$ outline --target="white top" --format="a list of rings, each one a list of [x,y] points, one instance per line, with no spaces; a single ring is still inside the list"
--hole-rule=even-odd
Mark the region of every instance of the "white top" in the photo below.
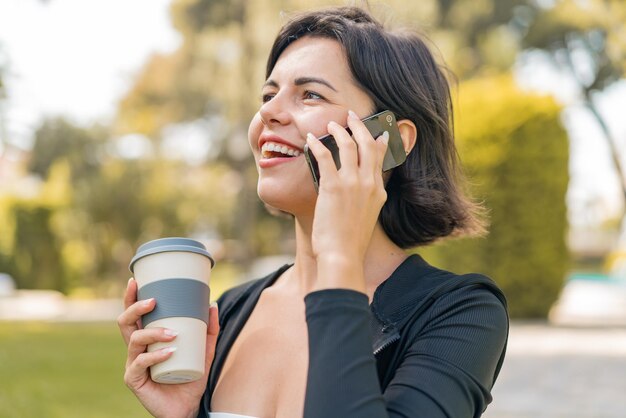
[[[252,417],[252,416],[236,414],[221,412],[210,412],[209,414],[209,418],[258,418],[256,417]]]

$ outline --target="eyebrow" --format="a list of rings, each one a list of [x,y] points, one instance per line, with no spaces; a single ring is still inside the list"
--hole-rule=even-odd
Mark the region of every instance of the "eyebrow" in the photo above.
[[[336,92],[337,92],[337,89],[333,87],[330,83],[323,79],[314,77],[300,77],[294,80],[294,85],[299,86],[306,84],[313,83],[321,84],[327,87]],[[272,80],[267,80],[264,86],[276,87],[277,88],[279,87],[278,83]]]

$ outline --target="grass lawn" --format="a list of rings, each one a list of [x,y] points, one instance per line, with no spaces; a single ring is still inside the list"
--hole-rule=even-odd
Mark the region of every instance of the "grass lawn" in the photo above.
[[[47,418],[150,417],[123,383],[123,373],[125,358],[125,347],[115,323],[46,323],[0,322],[0,418]]]

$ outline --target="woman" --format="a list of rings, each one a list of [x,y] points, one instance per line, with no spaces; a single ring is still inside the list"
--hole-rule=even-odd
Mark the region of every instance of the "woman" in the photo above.
[[[167,351],[146,353],[148,343],[175,340],[175,330],[137,328],[140,316],[154,309],[154,301],[136,302],[136,284],[131,279],[125,297],[127,308],[118,321],[129,350],[124,381],[154,416],[167,417],[217,416],[215,411],[253,417],[479,417],[491,400],[490,391],[503,361],[509,324],[503,295],[488,278],[478,275],[459,276],[430,266],[417,255],[408,256],[404,250],[447,236],[480,229],[475,217],[477,209],[464,196],[457,184],[456,153],[452,135],[450,94],[446,79],[422,40],[412,33],[390,33],[360,8],[341,7],[297,15],[282,28],[270,53],[260,109],[249,125],[249,142],[259,170],[258,193],[264,204],[293,215],[297,240],[295,262],[264,278],[232,289],[222,296],[212,311],[207,337],[207,379],[180,385],[159,385],[149,379],[148,367],[173,355]],[[403,165],[382,174],[382,163],[389,135],[373,138],[359,119],[387,109],[396,114],[407,159]],[[302,152],[306,143],[318,161],[321,176],[318,195]],[[341,168],[337,169],[328,150],[316,138],[331,133],[339,145]]]

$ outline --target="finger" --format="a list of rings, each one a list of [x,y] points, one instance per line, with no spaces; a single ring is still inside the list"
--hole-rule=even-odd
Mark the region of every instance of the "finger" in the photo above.
[[[376,168],[375,174],[382,173],[383,169],[383,165],[385,156],[388,149],[389,135],[389,131],[384,131],[382,135],[375,141]]]
[[[322,183],[327,183],[332,179],[336,179],[337,175],[337,169],[336,167],[330,151],[312,134],[308,132],[306,140],[308,147],[317,161],[320,173],[320,187]]]
[[[129,290],[128,293],[128,306],[132,305],[133,303],[137,302],[138,294],[138,284],[136,280],[132,277],[127,286]],[[141,328],[141,321],[137,320],[135,325],[137,329]]]
[[[136,302],[137,298],[137,284],[135,280],[131,277],[128,281],[127,286],[125,293],[124,300],[124,308],[126,309]]]
[[[142,353],[145,352],[148,345],[159,342],[170,342],[174,340],[179,333],[175,330],[160,327],[156,328],[150,328],[138,330],[132,333],[129,341],[127,363],[131,363],[137,357]]]
[[[176,349],[176,347],[166,347],[164,348],[150,353],[146,352],[141,354],[127,367],[124,378],[126,385],[133,390],[140,388],[146,381],[149,377],[148,367],[160,363],[168,359]]]
[[[381,136],[377,138],[376,143],[376,152],[377,160],[373,174],[374,178],[375,189],[378,190],[380,198],[381,203],[385,204],[384,203],[387,199],[387,193],[385,189],[385,184],[383,174],[383,167],[385,155],[388,148],[389,136],[389,132],[385,131]]]
[[[358,147],[359,167],[363,167],[363,171],[369,171],[374,168],[377,160],[376,146],[376,142],[365,125],[354,112],[350,110],[348,113],[348,126],[352,132],[354,140]]]
[[[219,323],[219,310],[217,302],[213,302],[209,308],[209,323],[207,328],[207,332],[212,335],[217,336],[219,332],[220,328]]]
[[[208,374],[212,364],[215,355],[215,351],[217,340],[218,335],[220,330],[219,321],[219,309],[216,302],[210,305],[209,314],[209,323],[207,329],[206,345],[205,364],[205,373]]]
[[[130,339],[131,334],[139,328],[138,323],[142,315],[152,311],[156,304],[154,297],[149,299],[136,302],[127,308],[123,313],[118,316],[117,322],[126,344],[128,344]]]
[[[341,163],[341,167],[344,171],[341,173],[345,175],[347,170],[356,170],[359,164],[359,154],[357,144],[353,138],[344,127],[335,122],[330,122],[327,127],[328,132],[335,138],[339,151],[339,156]]]
[[[124,308],[125,310],[129,308],[132,304],[136,302],[137,296],[137,283],[132,276],[128,281],[123,300]],[[122,331],[122,325],[120,322],[122,319],[121,315],[118,319],[118,324]],[[131,332],[135,329],[139,328],[139,324],[137,323],[134,328],[129,331]],[[124,336],[125,332],[123,330],[122,333],[127,344],[129,340]]]

